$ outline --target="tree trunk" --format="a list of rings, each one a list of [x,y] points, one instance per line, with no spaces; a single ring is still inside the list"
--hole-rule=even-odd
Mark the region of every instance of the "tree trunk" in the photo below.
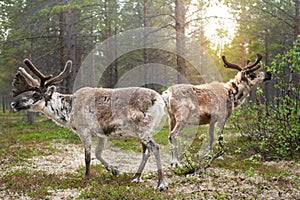
[[[34,113],[29,111],[27,113],[27,117],[28,123],[32,125],[33,123],[34,125]]]
[[[118,61],[117,58],[114,62],[113,75],[113,84],[116,85],[118,81]],[[114,54],[115,56],[113,57],[116,57],[118,52],[118,42],[116,38],[115,37],[114,44]],[[115,28],[115,33],[113,34],[117,35],[118,33],[118,29],[116,25]]]
[[[60,66],[64,66],[65,62],[65,42],[64,38],[65,32],[65,25],[64,12],[60,12],[59,15],[59,32],[60,48]],[[66,85],[65,86],[66,88]]]
[[[296,41],[298,37],[299,33],[300,29],[299,31],[300,13],[300,0],[294,0],[295,4],[295,10],[294,25],[294,41]]]
[[[270,64],[269,54],[270,50],[269,47],[270,39],[269,39],[270,37],[268,28],[266,28],[264,32],[265,34],[265,41],[264,39],[265,45],[265,63],[268,67]],[[273,82],[272,84],[271,81],[267,81],[262,87],[264,90],[265,96],[267,101],[269,101],[272,97],[273,95],[274,97],[273,91],[274,93],[274,90],[272,86]]]
[[[147,41],[148,39],[147,34],[149,34],[145,31],[144,30],[143,39],[143,47],[144,45],[143,52],[143,58],[145,66],[149,63],[149,55],[148,48],[144,48],[147,46]],[[148,22],[147,17],[148,13],[147,4],[147,0],[144,0],[143,3],[143,19],[142,24],[144,28],[147,28],[148,26]],[[145,87],[149,87],[148,85],[147,70],[145,70],[144,79],[144,85]]]
[[[70,93],[72,92],[73,84],[80,66],[80,59],[76,55],[77,39],[77,35],[79,35],[80,34],[76,32],[75,25],[77,21],[78,16],[79,18],[80,11],[74,8],[69,8],[65,13],[65,40],[64,38],[65,46],[65,62],[68,60],[72,60],[73,63],[72,70],[71,74],[70,74],[68,79],[64,80],[66,81],[66,86],[65,91],[66,93]],[[62,71],[64,67],[64,65],[63,64],[61,70]]]
[[[5,97],[6,96],[2,95],[2,109],[4,114],[6,111],[6,106],[5,103],[6,105],[5,101]]]
[[[294,27],[294,41],[296,41],[300,35],[299,30],[300,32],[299,22],[300,24],[300,0],[295,0],[295,10]],[[300,76],[299,74],[295,74],[293,79],[292,74],[291,72],[290,78],[291,80],[294,79],[294,82],[297,88],[299,88],[300,86]],[[300,66],[300,58],[298,58],[298,62]],[[300,45],[299,42],[298,45]],[[299,99],[300,101],[300,96]]]
[[[27,119],[28,121],[31,125],[34,124],[34,113],[29,111],[27,113]],[[28,56],[29,60],[32,60],[32,56],[33,46],[31,43],[28,48]]]
[[[185,77],[186,75],[186,62],[184,57],[185,51],[185,16],[186,12],[185,7],[185,1],[183,0],[175,0],[175,18],[176,22],[175,26],[176,34],[176,44],[177,60],[176,58],[177,64],[177,70],[179,74],[177,78],[178,83],[180,83],[184,80],[181,80],[181,76]]]
[[[66,27],[65,42],[66,56],[66,60],[72,60],[73,64],[73,66],[76,65],[75,48],[75,43],[76,37],[75,39],[75,34],[74,17],[75,19],[74,13],[74,9],[72,8],[70,8],[66,11],[65,16]],[[71,90],[71,83],[75,78],[74,70],[73,68],[72,72],[69,77],[71,77],[67,80],[66,84],[67,88],[64,88],[68,91],[64,91],[69,93]],[[62,65],[61,71],[62,71],[64,66]]]
[[[107,39],[111,37],[112,36],[112,32],[110,16],[109,16],[110,14],[109,9],[110,9],[108,0],[106,0],[104,1],[105,21],[104,20],[105,28],[105,39]],[[110,88],[112,88],[113,87],[112,82],[113,67],[113,63],[111,63],[106,70],[104,77],[105,79],[105,87]],[[112,49],[113,45],[112,40],[108,40],[108,41],[106,44],[106,52],[107,58],[110,62],[112,59]]]
[[[105,16],[105,22],[104,20],[105,28],[105,39],[109,39],[106,46],[106,51],[105,55],[107,55],[107,59],[111,61],[113,61],[112,62],[105,71],[104,80],[105,87],[112,88],[114,87],[117,82],[118,75],[118,71],[117,69],[118,65],[118,61],[116,60],[112,60],[115,56],[117,53],[117,43],[116,38],[112,38],[113,34],[116,34],[118,30],[115,22],[113,19],[112,13],[114,13],[115,12],[114,7],[114,1],[105,0],[104,4]]]

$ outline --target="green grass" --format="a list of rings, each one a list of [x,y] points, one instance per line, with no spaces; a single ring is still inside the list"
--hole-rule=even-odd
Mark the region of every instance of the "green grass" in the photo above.
[[[207,178],[213,178],[213,184],[218,188],[219,181],[224,178],[222,173],[211,173],[205,172],[196,176],[187,177],[180,175],[176,171],[171,169],[165,170],[169,184],[169,190],[160,192],[155,189],[157,178],[157,173],[143,174],[143,179],[147,179],[142,183],[132,183],[131,180],[134,174],[126,173],[122,173],[120,177],[116,178],[99,164],[91,165],[91,179],[87,181],[84,177],[85,167],[80,167],[75,173],[55,174],[50,174],[44,171],[38,171],[34,169],[24,169],[12,168],[15,166],[21,166],[28,163],[28,159],[37,156],[45,156],[53,154],[58,150],[53,147],[53,142],[66,144],[67,143],[81,144],[79,138],[76,134],[65,128],[58,126],[41,115],[35,119],[35,124],[31,125],[25,122],[22,114],[6,114],[0,113],[0,120],[1,130],[0,137],[0,164],[10,171],[0,178],[0,190],[13,192],[26,195],[34,199],[47,199],[51,194],[51,190],[62,189],[77,189],[80,193],[79,199],[182,199],[188,197],[192,198],[203,195],[207,198],[224,199],[230,198],[231,193],[217,189],[214,191],[204,190],[200,192],[196,188],[207,181]],[[297,176],[292,171],[280,169],[273,165],[268,165],[248,152],[238,134],[231,134],[236,131],[229,127],[224,130],[224,135],[226,142],[226,154],[224,160],[215,160],[212,165],[212,168],[230,170],[237,174],[242,174],[250,178],[260,176],[272,183],[275,176],[278,183],[282,188],[289,184],[294,188],[299,188],[299,182],[293,179],[288,179],[285,177]],[[111,140],[112,144],[124,150],[141,152],[141,144],[137,138],[127,138],[123,140],[118,139]],[[161,148],[169,148],[168,133],[168,128],[166,124],[161,131],[154,134],[154,138],[161,146]],[[191,139],[195,137],[195,132],[206,135],[207,126],[202,126],[197,129],[190,127],[184,129],[181,137]],[[195,185],[196,189],[187,195],[176,191],[183,185]],[[270,185],[258,185],[258,190],[264,191],[270,189]],[[192,159],[197,157],[195,152],[190,148],[190,158]],[[193,144],[201,145],[203,141],[199,140]],[[246,193],[252,193],[244,189],[240,190]],[[202,176],[206,178],[198,179]]]
[[[101,165],[92,165],[91,170],[91,179],[86,182],[84,172],[86,168],[80,168],[76,173],[58,174],[49,174],[45,171],[27,170],[11,170],[2,177],[0,181],[0,186],[7,190],[26,195],[35,199],[43,199],[50,195],[49,189],[60,189],[75,188],[82,191],[78,199],[94,198],[107,199],[141,199],[145,198],[152,199],[166,199],[170,194],[157,191],[154,187],[141,183],[132,183],[131,180],[134,174],[123,174],[117,178],[112,175]],[[55,153],[56,149],[51,144],[53,141],[65,143],[81,143],[78,136],[74,133],[67,129],[59,126],[42,116],[35,118],[35,123],[31,125],[25,122],[22,114],[2,114],[0,116],[1,125],[0,144],[0,164],[5,164],[7,168],[11,168],[15,166],[22,166],[29,159],[36,156],[46,156]],[[141,151],[141,145],[137,138],[123,140],[112,140],[115,145],[126,150],[130,150]],[[161,137],[158,133],[157,138]]]
[[[122,140],[124,139],[114,139],[109,141],[114,145],[114,146],[119,148],[125,151],[131,151],[138,152],[142,152],[142,146],[139,140],[135,137],[136,138],[129,138]]]
[[[6,189],[25,194],[35,199],[43,199],[50,195],[49,189],[74,189],[83,190],[78,199],[167,199],[173,197],[167,191],[163,192],[159,192],[154,188],[142,183],[135,183],[131,182],[132,174],[123,174],[119,177],[115,177],[109,173],[100,165],[92,165],[91,172],[92,178],[88,181],[84,179],[83,168],[79,169],[77,173],[71,174],[51,174],[41,171],[35,171],[21,170],[11,171],[0,180],[0,185],[5,184]]]
[[[74,133],[66,128],[60,127],[48,120],[44,117],[40,117],[36,118],[36,123],[32,125],[25,123],[21,114],[17,115],[13,114],[9,120],[5,114],[0,115],[1,127],[2,131],[0,135],[0,161],[5,160],[11,163],[10,165],[13,166],[17,163],[23,162],[24,161],[35,156],[44,155],[48,155],[56,151],[50,144],[54,140],[59,140],[70,143],[80,143],[79,137]],[[12,114],[8,114],[9,117]]]
[[[142,145],[138,138],[136,137],[129,137],[124,139],[122,138],[114,138],[109,140],[114,146],[120,148],[125,151],[131,151],[138,152],[142,152]],[[165,146],[169,145],[169,141],[168,138],[169,132],[167,127],[165,126],[160,130],[153,133],[154,140],[161,146]]]
[[[46,172],[41,171],[35,172],[37,171],[17,170],[16,171],[12,171],[5,175],[0,182],[4,183],[7,189],[11,191],[16,191],[20,193],[27,194],[27,195],[36,199],[40,199],[44,198],[49,194],[48,190],[49,188],[53,188],[61,183],[61,179],[60,176],[55,175],[51,174],[47,174]],[[71,187],[71,185],[68,186]]]
[[[92,179],[88,181],[84,191],[81,194],[79,198],[82,199],[99,199],[97,198],[104,199],[168,199],[172,197],[172,195],[170,196],[167,191],[163,192],[157,191],[154,187],[150,187],[143,183],[135,183],[131,182],[133,174],[123,174],[119,177],[116,178],[109,173],[100,165],[92,166]]]
[[[142,151],[142,147],[141,143],[137,137],[129,137],[125,139],[119,138],[110,139],[109,142],[110,142],[115,146],[122,149],[122,150],[129,151],[140,152]],[[182,134],[179,135],[180,138],[178,139],[179,141],[181,137],[182,142],[183,141],[187,140],[191,141],[195,136],[197,132],[200,134],[206,134],[207,127],[205,126],[200,126],[199,128],[191,127],[185,128],[182,130]],[[153,133],[154,140],[163,148],[170,145],[168,137],[169,133],[169,131],[167,125],[165,124],[162,129]]]

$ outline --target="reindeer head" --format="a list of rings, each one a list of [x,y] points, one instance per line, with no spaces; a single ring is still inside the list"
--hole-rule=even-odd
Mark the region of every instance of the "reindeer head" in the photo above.
[[[15,97],[21,94],[26,93],[23,97],[17,99],[11,103],[11,107],[16,111],[23,110],[36,110],[40,109],[45,106],[47,106],[47,102],[52,99],[52,94],[55,92],[56,88],[54,85],[61,83],[71,72],[72,62],[68,61],[65,66],[63,71],[58,75],[56,77],[52,77],[52,75],[45,75],[38,70],[31,62],[31,61],[25,58],[24,62],[30,70],[33,73],[41,80],[39,81],[32,77],[24,68],[20,67],[12,83],[12,96]]]
[[[262,55],[261,54],[257,54],[257,60],[254,62],[253,63],[249,60],[247,61],[247,65],[244,67],[239,66],[235,64],[230,63],[226,60],[225,56],[222,56],[222,59],[226,68],[229,68],[238,70],[239,72],[236,76],[236,78],[239,83],[243,82],[247,85],[251,87],[253,87],[257,86],[263,82],[271,79],[271,73],[269,72],[254,72],[261,67],[259,63],[261,61],[262,57]]]

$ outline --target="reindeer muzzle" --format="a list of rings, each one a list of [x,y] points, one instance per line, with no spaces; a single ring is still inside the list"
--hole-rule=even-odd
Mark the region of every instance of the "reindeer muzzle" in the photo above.
[[[29,109],[30,107],[30,106],[25,104],[25,102],[26,102],[29,100],[24,97],[21,98],[20,98],[12,102],[11,103],[11,107],[13,110],[13,111],[17,112],[23,110]]]

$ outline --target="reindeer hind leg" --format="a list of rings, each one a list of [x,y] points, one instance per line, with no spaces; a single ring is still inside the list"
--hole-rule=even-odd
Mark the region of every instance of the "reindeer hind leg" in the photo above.
[[[165,179],[164,179],[162,167],[160,155],[159,146],[154,140],[152,140],[147,143],[147,147],[152,151],[155,157],[156,161],[158,176],[158,184],[157,189],[159,190],[163,190],[168,187],[168,185]]]

